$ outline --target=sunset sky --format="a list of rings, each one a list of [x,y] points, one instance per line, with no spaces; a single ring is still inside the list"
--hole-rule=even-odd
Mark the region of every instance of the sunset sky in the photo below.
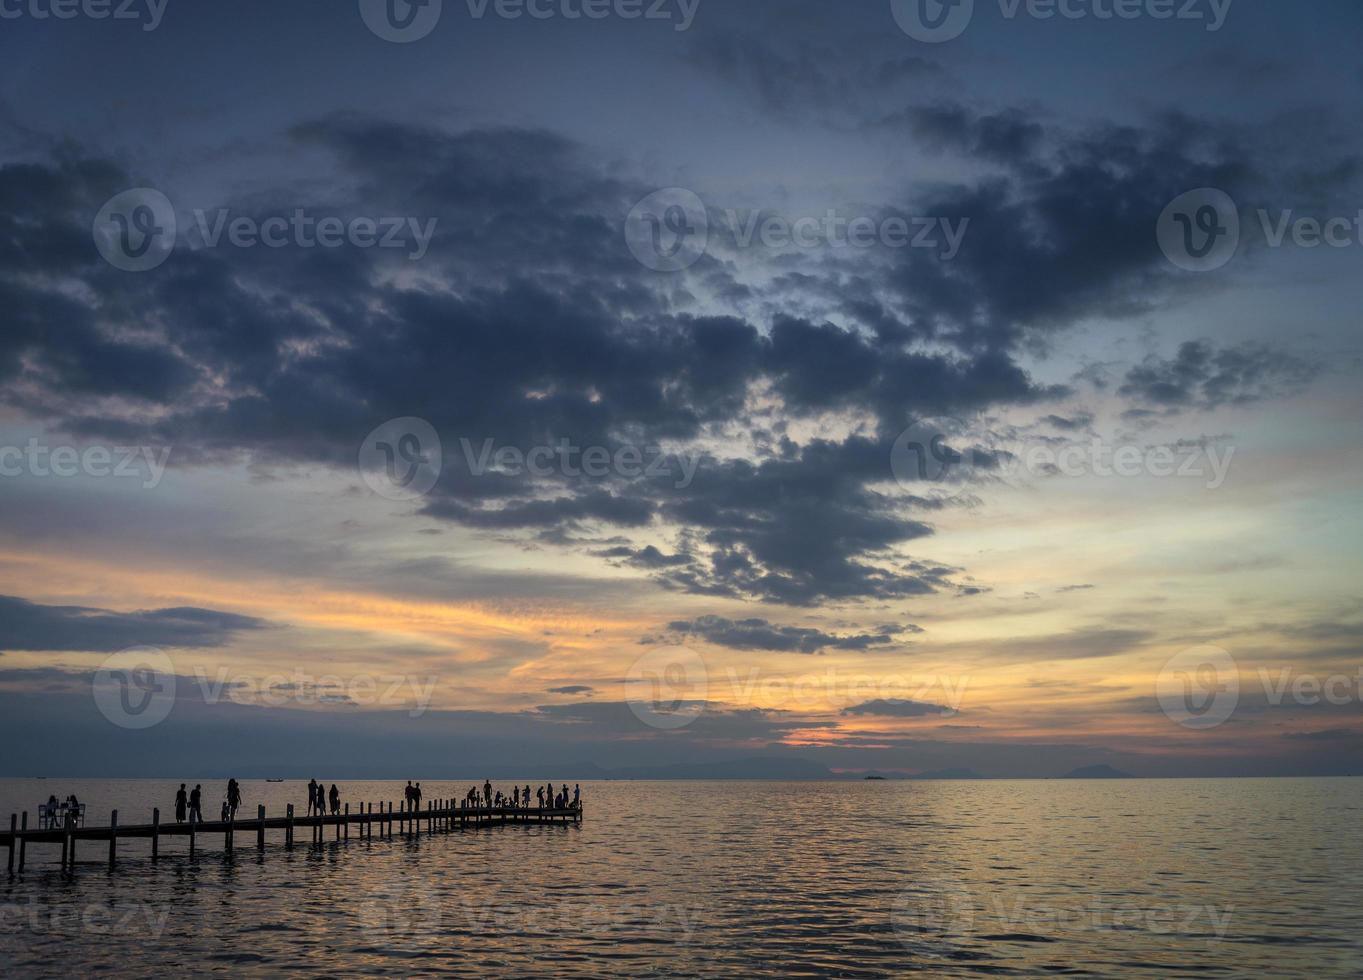
[[[665,3],[658,18],[571,18],[576,2],[512,20],[447,0],[428,35],[400,44],[375,35],[354,2],[168,2],[158,21],[14,18],[0,28],[0,738],[3,774],[173,775],[193,768],[363,772],[533,772],[537,766],[623,768],[798,758],[832,770],[1050,776],[1102,762],[1139,775],[1356,773],[1363,744],[1362,455],[1363,174],[1358,4],[1234,2],[1223,20],[1037,18],[982,0],[961,36],[935,44],[908,36],[889,0]],[[164,650],[177,679],[170,717],[142,730],[111,723],[92,694],[107,657],[134,646]],[[1180,651],[1211,645],[1238,665],[1239,703],[1222,725],[1189,728],[1160,709],[1158,677]],[[119,268],[95,246],[104,205],[132,188],[155,189],[174,207],[174,251],[146,272]],[[1192,272],[1160,247],[1165,207],[1205,187],[1228,194],[1240,215],[1239,247],[1216,268]],[[298,212],[394,228],[402,247],[208,240],[219,217],[279,229]],[[374,443],[407,432],[416,418],[440,436],[441,466],[426,494],[375,492]],[[584,475],[580,453],[537,474],[481,468],[478,454],[564,444],[626,461]],[[679,270],[650,268],[639,229],[675,234],[678,201],[709,235]],[[51,451],[103,449],[126,473],[53,475]],[[690,713],[661,726],[638,706],[640,681],[661,678]],[[962,462],[918,472],[912,448],[938,434]],[[1298,221],[1335,222],[1336,241],[1313,246]],[[861,245],[830,229],[831,215],[873,230]]]

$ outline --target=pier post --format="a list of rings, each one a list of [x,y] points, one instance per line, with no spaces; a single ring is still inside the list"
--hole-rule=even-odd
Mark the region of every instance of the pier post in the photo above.
[[[286,840],[286,847],[291,850],[293,846],[294,828],[294,804],[288,804],[287,809]]]
[[[349,809],[349,805],[346,803],[344,813],[344,822],[346,830],[346,837],[348,837]],[[342,822],[336,823],[335,838],[337,841],[341,840],[342,832]]]
[[[196,847],[196,833],[198,821],[192,818],[195,814],[191,813],[191,818],[189,822],[189,851],[191,858],[194,856]]]
[[[159,859],[159,835],[160,813],[159,808],[154,808],[152,822],[151,849],[152,860],[155,861]]]
[[[265,842],[265,807],[261,803],[258,807],[258,813],[257,846],[258,851],[264,852]]]
[[[15,849],[17,842],[16,836],[17,828],[17,815],[12,813],[10,827],[10,843],[8,857],[8,873],[12,876],[14,872],[15,862]]]
[[[234,834],[235,810],[229,807],[229,811],[227,824],[225,832],[225,848],[228,855],[231,856],[234,850]]]
[[[67,854],[67,862],[68,870],[73,873],[75,864],[75,840],[74,835],[75,817],[75,813],[68,813],[65,830],[65,836],[66,845],[64,849]]]
[[[116,809],[111,812],[110,825],[109,848],[109,867],[111,871],[116,867],[116,849],[118,818],[118,812]]]
[[[24,870],[26,851],[27,809],[21,815],[21,836],[19,842],[19,854],[18,869],[21,874]]]

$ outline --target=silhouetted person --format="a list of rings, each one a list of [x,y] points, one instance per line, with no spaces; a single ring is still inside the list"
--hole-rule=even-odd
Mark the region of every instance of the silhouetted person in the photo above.
[[[311,779],[308,785],[308,794],[309,798],[308,807],[308,815],[312,815],[315,806],[317,801],[317,791],[318,785],[315,779]]]
[[[337,786],[333,784],[330,790],[330,808],[333,815],[339,814],[340,810],[340,794]]]
[[[239,785],[235,779],[231,778],[228,783],[227,794],[227,802],[230,816],[234,819],[235,815],[241,804],[241,793]]]
[[[544,791],[543,787],[537,787],[536,792],[538,808],[543,809],[544,805]]]
[[[225,798],[221,806],[220,821],[224,823],[228,822],[230,814],[230,804]]]
[[[489,781],[485,780],[484,789],[484,795],[487,801],[487,805],[491,807],[492,799],[492,787]]]
[[[574,789],[572,804],[573,809],[580,809],[580,784],[575,784]]]
[[[177,823],[182,823],[186,820],[187,816],[188,796],[186,790],[186,784],[181,784],[175,799],[175,816]],[[53,801],[55,804],[55,797]]]
[[[528,810],[529,806],[530,788],[528,784],[524,788],[524,805]]]
[[[192,823],[199,822],[203,822],[203,818],[201,806],[202,796],[201,784],[196,784],[195,789],[189,794],[189,821]]]
[[[413,800],[415,809],[419,810],[420,808],[422,796],[421,785],[418,781],[413,788]]]
[[[405,789],[405,797],[406,809],[411,810],[413,807],[415,799],[415,791],[411,781],[409,780]]]

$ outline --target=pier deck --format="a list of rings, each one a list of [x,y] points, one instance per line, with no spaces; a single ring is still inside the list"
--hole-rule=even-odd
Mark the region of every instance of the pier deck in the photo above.
[[[259,806],[256,817],[226,821],[161,823],[159,809],[154,809],[151,824],[120,825],[116,809],[107,826],[76,826],[36,829],[27,828],[28,814],[12,815],[8,831],[0,831],[0,846],[8,851],[8,872],[23,871],[28,844],[60,844],[62,868],[74,868],[77,843],[93,841],[107,843],[109,867],[116,866],[118,841],[132,839],[151,840],[151,858],[158,858],[161,838],[188,838],[192,855],[201,836],[220,836],[225,851],[232,854],[239,834],[253,839],[257,850],[265,851],[267,830],[284,831],[284,847],[293,848],[298,829],[311,830],[311,844],[323,843],[330,827],[335,840],[350,840],[354,827],[356,839],[369,839],[520,824],[580,825],[582,808],[472,808],[438,800],[423,808],[405,809],[389,804],[367,804],[352,813],[348,804],[341,814],[296,815],[291,804],[283,816],[266,817],[264,806]]]

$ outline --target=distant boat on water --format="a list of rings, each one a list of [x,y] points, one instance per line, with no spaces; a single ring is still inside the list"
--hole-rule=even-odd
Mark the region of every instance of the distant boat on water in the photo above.
[[[266,783],[281,783],[285,781],[281,778],[267,778]]]

